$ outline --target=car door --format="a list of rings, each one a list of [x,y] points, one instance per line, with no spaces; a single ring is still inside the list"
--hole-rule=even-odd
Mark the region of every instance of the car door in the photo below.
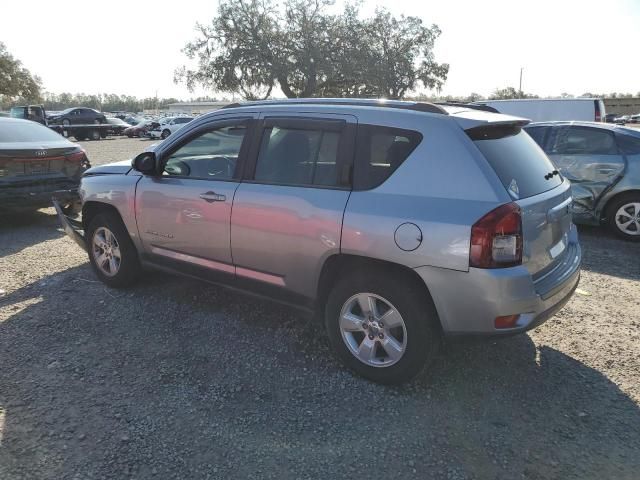
[[[137,185],[135,209],[139,233],[145,253],[153,262],[179,268],[193,267],[197,274],[234,273],[230,245],[230,227],[231,211],[234,194],[239,184],[239,169],[244,157],[253,126],[252,117],[246,116],[220,119],[199,126],[170,142],[157,153],[162,174],[154,176],[144,176]]]
[[[600,197],[620,179],[625,169],[625,158],[618,149],[614,134],[609,129],[579,125],[554,127],[548,143],[547,153],[563,175],[570,180],[572,185],[573,207],[574,216],[588,218],[592,215]]]
[[[261,127],[252,148],[243,180],[236,193],[231,220],[231,237],[233,258],[238,278],[256,286],[275,286],[299,296],[297,300],[315,297],[316,280],[324,260],[340,250],[341,230],[344,210],[350,194],[349,173],[353,155],[356,119],[349,115],[271,113],[262,118]]]
[[[74,125],[78,125],[83,123],[82,118],[82,110],[80,109],[73,109],[69,114],[69,118],[70,124]]]

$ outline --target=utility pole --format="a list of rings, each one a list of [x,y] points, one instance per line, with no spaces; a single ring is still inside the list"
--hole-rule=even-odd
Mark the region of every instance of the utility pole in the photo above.
[[[519,93],[518,91],[519,98],[522,98],[522,83],[523,67],[521,67],[520,70],[520,74],[519,89]]]

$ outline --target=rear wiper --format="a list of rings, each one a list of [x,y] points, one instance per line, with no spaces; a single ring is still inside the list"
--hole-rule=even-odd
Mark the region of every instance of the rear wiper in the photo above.
[[[559,171],[557,170],[553,170],[553,171],[545,175],[544,177],[546,180],[550,180],[550,179],[554,177],[552,176],[559,175]]]

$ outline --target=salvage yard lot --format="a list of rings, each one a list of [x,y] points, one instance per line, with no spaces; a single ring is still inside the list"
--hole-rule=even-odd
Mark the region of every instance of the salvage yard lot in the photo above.
[[[148,273],[137,286],[123,292],[107,288],[92,274],[85,253],[62,233],[51,208],[33,214],[0,217],[0,377],[0,479],[251,478],[347,478],[362,474],[383,478],[492,479],[594,478],[637,479],[640,465],[640,244],[624,243],[598,228],[580,228],[584,259],[580,290],[559,314],[531,333],[498,341],[458,342],[446,346],[433,368],[405,387],[383,387],[351,375],[333,359],[321,329],[290,309],[194,281]],[[82,143],[94,165],[130,158],[153,143],[138,139],[114,139]]]

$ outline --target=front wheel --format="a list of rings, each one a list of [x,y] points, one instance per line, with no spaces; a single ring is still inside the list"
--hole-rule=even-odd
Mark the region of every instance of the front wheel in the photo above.
[[[62,121],[62,125],[65,127],[69,127],[70,125],[70,120],[66,119],[63,119]]]
[[[140,274],[141,268],[136,250],[122,221],[115,213],[107,212],[97,215],[93,218],[87,230],[87,243],[89,259],[94,271],[100,280],[109,286],[116,288],[126,287],[134,282]]]
[[[624,239],[632,241],[640,241],[640,194],[631,194],[622,197],[609,206],[607,218],[608,226],[615,234]]]
[[[166,139],[171,133],[168,129],[166,129],[162,131],[161,136],[162,139]]]
[[[412,379],[434,358],[440,345],[441,337],[436,310],[425,288],[420,288],[404,277],[392,278],[387,273],[374,270],[343,277],[330,292],[325,311],[325,323],[330,343],[340,360],[349,368],[364,377],[376,382],[386,384],[399,384]]]

